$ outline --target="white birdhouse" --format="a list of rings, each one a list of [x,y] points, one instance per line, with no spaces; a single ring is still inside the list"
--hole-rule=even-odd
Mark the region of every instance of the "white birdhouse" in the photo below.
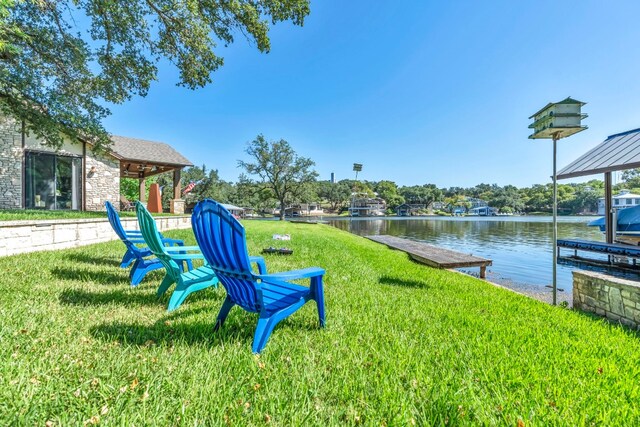
[[[553,139],[560,139],[574,134],[586,129],[587,127],[581,125],[581,120],[587,117],[587,114],[581,113],[581,107],[586,104],[569,97],[559,102],[546,104],[547,105],[529,118],[535,121],[528,127],[533,129],[534,133],[528,137],[531,139],[540,139],[544,138]]]

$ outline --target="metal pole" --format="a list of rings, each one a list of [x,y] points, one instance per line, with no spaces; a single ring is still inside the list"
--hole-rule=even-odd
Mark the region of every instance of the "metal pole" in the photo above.
[[[557,229],[557,174],[556,167],[557,145],[558,135],[557,133],[553,135],[553,251],[553,264],[552,273],[553,305],[557,305]]]
[[[358,171],[356,169],[355,182],[353,187],[351,203],[350,216],[350,222],[352,221],[353,215],[353,209],[357,184]]]

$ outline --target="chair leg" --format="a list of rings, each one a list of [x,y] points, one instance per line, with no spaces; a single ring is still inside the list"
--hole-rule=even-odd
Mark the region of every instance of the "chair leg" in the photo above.
[[[254,337],[252,348],[253,353],[260,353],[265,346],[274,328],[277,323],[273,317],[260,317],[257,325]]]
[[[168,311],[172,311],[178,308],[191,293],[216,285],[217,285],[218,281],[217,277],[212,277],[211,279],[204,281],[189,284],[183,283],[185,282],[177,284],[176,288],[172,294],[168,306]]]
[[[149,272],[159,268],[162,268],[162,264],[159,262],[151,262],[144,260],[136,260],[136,262],[132,268],[130,273],[131,281],[131,286],[137,286]]]
[[[135,256],[131,251],[127,250],[123,256],[120,266],[120,268],[126,268],[134,261],[135,257]]]
[[[217,317],[216,323],[214,328],[214,332],[220,329],[223,325],[232,307],[235,305],[231,299],[227,296],[223,304]]]
[[[312,297],[316,302],[318,311],[319,321],[321,327],[325,327],[325,306],[324,302],[323,281],[322,276],[317,276],[311,278],[310,286]]]
[[[166,274],[161,283],[157,291],[157,296],[159,297],[163,295],[164,295],[169,288],[174,282],[173,278],[168,274]]]
[[[131,286],[136,286],[141,282],[142,278],[140,275],[140,271],[139,268],[140,264],[140,260],[136,258],[136,260],[131,268],[129,276],[130,278]]]

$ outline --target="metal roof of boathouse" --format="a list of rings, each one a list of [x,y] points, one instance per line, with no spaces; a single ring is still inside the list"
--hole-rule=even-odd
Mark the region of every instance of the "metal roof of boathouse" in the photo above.
[[[557,179],[564,179],[595,174],[636,168],[640,167],[640,128],[617,134],[611,135],[604,141],[559,171],[557,175]]]

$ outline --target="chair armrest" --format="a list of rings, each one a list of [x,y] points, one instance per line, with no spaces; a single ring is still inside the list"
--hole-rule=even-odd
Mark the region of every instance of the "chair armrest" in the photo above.
[[[163,249],[170,254],[174,253],[178,253],[190,251],[194,251],[201,252],[201,250],[199,246],[176,246],[172,247],[167,247]]]
[[[324,275],[325,271],[324,269],[317,267],[311,267],[306,269],[294,270],[285,272],[268,274],[262,275],[257,275],[257,277],[263,280],[267,281],[271,279],[278,280],[291,280],[309,278]]]
[[[200,259],[204,259],[204,258],[203,254],[199,253],[183,254],[178,254],[170,253],[169,255],[172,259],[177,260],[181,260]]]
[[[127,240],[134,244],[146,244],[146,241],[140,236],[134,236],[132,237],[127,237]]]
[[[181,246],[184,246],[184,242],[182,240],[167,238],[161,237],[162,242],[166,244],[168,243],[169,244]]]
[[[267,269],[264,258],[260,256],[250,256],[249,258],[250,262],[253,262],[257,264],[259,273],[260,274],[262,275],[267,274]]]

